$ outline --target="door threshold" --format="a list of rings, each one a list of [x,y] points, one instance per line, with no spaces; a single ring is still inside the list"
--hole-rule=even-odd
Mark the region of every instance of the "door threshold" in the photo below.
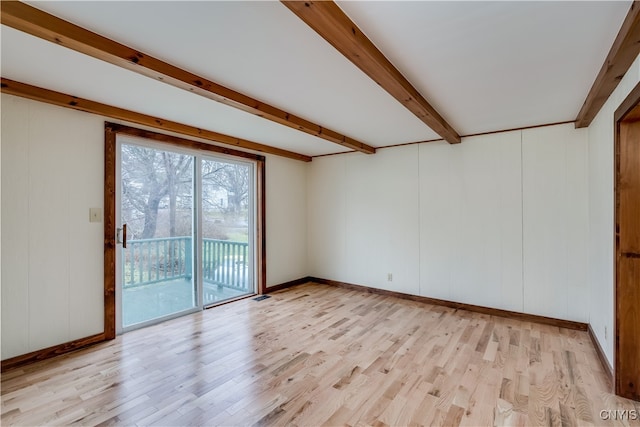
[[[242,300],[253,297],[257,295],[256,293],[250,293],[252,294],[248,294],[236,297],[222,301],[203,307],[203,310],[206,310],[224,305],[230,303]]]

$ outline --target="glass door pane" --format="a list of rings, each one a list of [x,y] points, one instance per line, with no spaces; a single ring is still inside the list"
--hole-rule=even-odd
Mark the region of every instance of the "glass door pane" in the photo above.
[[[121,181],[120,208],[120,224],[126,224],[126,248],[122,249],[121,267],[122,299],[122,327],[124,328],[162,318],[197,307],[198,303],[193,265],[194,229],[194,156],[136,145],[121,143],[120,148]]]
[[[251,232],[253,213],[253,164],[235,163],[223,160],[203,159],[201,163],[202,189],[202,245],[201,260],[203,284],[203,303],[207,305],[254,292],[252,236]]]

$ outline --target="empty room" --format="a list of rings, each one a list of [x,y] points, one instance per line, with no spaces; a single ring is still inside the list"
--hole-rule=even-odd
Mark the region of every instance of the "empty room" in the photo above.
[[[220,425],[375,426],[640,426],[640,1],[54,1],[1,1],[0,279],[1,305],[1,421],[3,425],[215,426]]]

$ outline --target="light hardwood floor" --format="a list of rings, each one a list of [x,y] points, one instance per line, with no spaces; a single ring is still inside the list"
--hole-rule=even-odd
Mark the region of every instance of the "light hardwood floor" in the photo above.
[[[640,425],[640,421],[602,420],[600,410],[640,410],[640,404],[613,396],[587,333],[485,315],[323,285],[307,284],[276,293],[264,301],[247,299],[120,336],[116,340],[77,352],[2,374],[2,425],[251,425],[473,425]]]

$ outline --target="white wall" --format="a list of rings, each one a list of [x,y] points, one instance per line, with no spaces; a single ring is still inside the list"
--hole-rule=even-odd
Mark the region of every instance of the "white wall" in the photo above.
[[[101,332],[103,327],[103,223],[89,223],[89,207],[103,207],[104,117],[84,113],[2,94],[1,195],[1,250],[3,255],[1,273],[1,306],[2,360]],[[269,155],[266,162],[267,224],[267,284],[272,285],[306,276],[306,164]]]
[[[419,189],[418,160],[418,146],[408,146],[390,150],[382,150],[374,156],[360,154],[348,156],[346,162],[344,186],[345,196],[345,216],[346,232],[343,238],[345,245],[346,273],[344,281],[407,293],[415,293],[418,288],[419,278],[419,251],[418,214],[419,200],[415,196]],[[388,273],[392,273],[392,282],[388,281]]]
[[[573,123],[567,125],[541,128],[523,131],[523,208],[524,312],[584,322],[588,321],[589,295],[587,281],[588,210],[587,164],[587,129],[574,129]]]
[[[521,140],[520,131],[463,139],[461,144],[453,146],[443,142],[420,145],[420,171],[421,295],[473,304],[522,311],[522,262]]]
[[[306,163],[277,156],[267,156],[266,163],[266,247],[267,269],[267,286],[271,286],[302,278],[307,276],[307,240],[306,219],[307,213],[306,190]]]
[[[2,359],[102,332],[103,327],[103,224],[89,223],[88,208],[103,206],[103,121],[98,117],[2,94],[2,273]]]
[[[587,200],[587,130],[574,130],[570,124],[467,138],[459,145],[432,143],[379,150],[374,156],[354,154],[317,158],[310,164],[308,199],[309,272],[313,276],[413,294],[579,321],[588,321],[588,305],[586,301],[586,244],[588,232]],[[393,273],[393,282],[387,281],[387,273]]]
[[[311,276],[342,281],[413,294],[419,293],[419,265],[418,200],[415,196],[418,190],[418,146],[409,146],[390,150],[381,150],[373,156],[358,154],[348,154],[314,159],[309,167],[308,212],[309,272]],[[391,272],[394,281],[389,282],[386,277]]]
[[[589,189],[589,220],[590,236],[588,248],[589,263],[588,280],[591,298],[589,322],[609,361],[613,366],[614,326],[614,156],[614,112],[640,80],[640,55],[625,75],[618,86],[588,128],[589,163],[588,167]]]
[[[346,271],[349,264],[346,252],[346,239],[347,235],[346,220],[346,192],[344,191],[347,160],[355,154],[344,154],[335,156],[315,158],[309,166],[307,195],[308,209],[307,226],[308,248],[308,270],[310,276],[336,280],[346,277]]]

